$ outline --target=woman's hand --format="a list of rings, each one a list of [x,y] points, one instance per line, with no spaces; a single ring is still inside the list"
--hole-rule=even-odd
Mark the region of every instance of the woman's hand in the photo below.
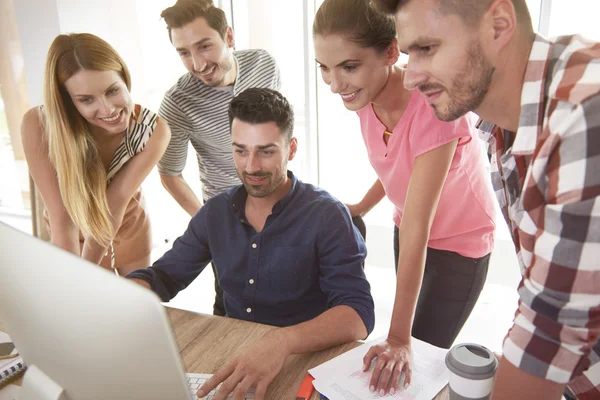
[[[364,216],[365,213],[362,208],[360,204],[346,204],[346,206],[350,212],[352,218],[356,217],[357,216]]]
[[[376,392],[380,395],[384,395],[388,393],[393,394],[397,391],[402,372],[405,376],[404,381],[404,387],[407,388],[411,380],[411,375],[412,349],[409,341],[400,340],[389,337],[385,341],[370,348],[363,360],[363,371],[369,371],[372,361],[377,358],[370,382],[369,387],[371,392]]]

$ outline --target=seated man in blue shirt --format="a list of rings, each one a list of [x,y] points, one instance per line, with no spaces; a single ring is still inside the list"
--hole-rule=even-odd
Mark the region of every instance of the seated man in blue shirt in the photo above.
[[[242,184],[211,198],[192,219],[186,232],[174,243],[173,248],[149,268],[136,271],[127,276],[157,293],[163,301],[168,301],[193,281],[209,262],[214,261],[218,281],[224,292],[225,311],[229,317],[284,327],[266,335],[247,351],[239,355],[210,379],[197,393],[201,398],[223,381],[215,399],[224,399],[231,392],[244,394],[252,386],[256,387],[255,399],[262,400],[268,385],[280,370],[287,356],[291,354],[316,351],[366,337],[374,327],[374,305],[362,266],[366,253],[364,241],[353,225],[348,211],[345,206],[325,191],[299,181],[287,168],[287,162],[294,158],[297,148],[297,139],[293,137],[293,112],[287,100],[273,89],[246,89],[234,98],[229,107],[234,162]]]

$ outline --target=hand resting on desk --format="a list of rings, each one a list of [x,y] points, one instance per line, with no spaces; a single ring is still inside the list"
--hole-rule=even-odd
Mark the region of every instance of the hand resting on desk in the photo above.
[[[311,320],[296,325],[285,327],[269,332],[248,350],[238,355],[223,368],[215,373],[212,378],[203,385],[198,392],[198,397],[203,397],[223,382],[223,384],[216,393],[213,400],[225,400],[230,393],[234,394],[231,400],[242,400],[249,387],[256,386],[254,400],[264,400],[269,385],[280,371],[288,355],[317,351],[366,337],[368,332],[367,328],[358,314],[352,307],[341,305],[332,308]]]
[[[232,400],[242,400],[251,387],[256,387],[254,400],[263,400],[269,385],[282,368],[285,360],[290,354],[284,339],[279,331],[273,331],[266,335],[246,351],[238,355],[223,368],[214,374],[198,391],[197,396],[202,398],[223,382],[221,386],[214,396],[214,400],[225,400],[229,394],[233,393]]]
[[[398,386],[402,373],[405,377],[404,382],[405,389],[410,385],[412,372],[411,366],[412,360],[412,351],[410,342],[407,343],[388,336],[387,340],[371,347],[363,359],[363,370],[366,371],[370,369],[373,360],[377,358],[370,382],[369,387],[371,392],[377,392],[381,396],[387,393],[393,394],[398,390]]]

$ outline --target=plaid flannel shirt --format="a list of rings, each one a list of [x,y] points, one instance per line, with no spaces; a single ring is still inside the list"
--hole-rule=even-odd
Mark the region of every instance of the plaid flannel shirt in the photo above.
[[[523,277],[518,289],[520,299],[513,326],[505,339],[503,351],[507,360],[525,372],[559,383],[567,383],[578,399],[600,399],[600,167],[600,43],[589,42],[578,36],[564,36],[551,41],[536,35],[525,74],[518,131],[514,133],[482,121],[478,123],[482,138],[490,143],[493,185],[503,213],[513,237]]]

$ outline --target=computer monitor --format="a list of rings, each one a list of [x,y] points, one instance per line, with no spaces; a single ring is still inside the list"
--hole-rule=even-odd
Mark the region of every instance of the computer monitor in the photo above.
[[[21,400],[72,400],[191,399],[179,354],[166,313],[157,296],[138,285],[52,245],[0,223],[0,318],[28,366],[21,391]]]

